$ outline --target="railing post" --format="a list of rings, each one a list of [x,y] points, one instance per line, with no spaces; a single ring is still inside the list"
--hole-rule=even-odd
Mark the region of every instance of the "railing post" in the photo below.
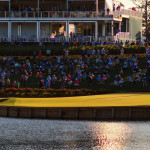
[[[66,21],[66,41],[69,42],[69,21]]]
[[[72,17],[72,13],[71,11],[69,17],[71,18]]]
[[[98,35],[98,22],[96,20],[95,25],[95,41],[97,41]]]
[[[106,27],[104,22],[102,25],[102,36],[105,36],[106,32]]]
[[[67,11],[68,13],[68,0],[66,0],[66,5]]]
[[[11,0],[9,0],[9,14],[11,10]]]
[[[37,25],[37,42],[40,42],[40,22],[38,20]]]
[[[39,7],[40,4],[39,0],[38,1],[38,18],[39,16],[39,9],[40,5]]]
[[[121,21],[119,21],[119,29],[121,33]]]
[[[96,11],[97,15],[99,10],[98,9],[98,0],[96,0]]]
[[[8,23],[8,42],[11,42],[11,33],[12,25],[10,21]]]
[[[111,33],[113,37],[114,35],[114,21],[112,21],[111,24],[112,32]]]

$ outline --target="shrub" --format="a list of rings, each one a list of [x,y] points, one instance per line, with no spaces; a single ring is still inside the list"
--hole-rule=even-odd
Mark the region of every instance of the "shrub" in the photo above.
[[[86,45],[80,46],[70,46],[66,47],[61,45],[62,44],[57,44],[54,46],[53,46],[49,44],[44,44],[43,46],[39,46],[39,44],[35,43],[21,45],[17,44],[12,45],[7,43],[0,45],[0,56],[5,56],[3,55],[10,56],[32,56],[33,54],[33,52],[37,52],[42,51],[44,55],[45,54],[47,49],[51,49],[51,53],[53,56],[60,55],[62,54],[62,50],[68,48],[70,52],[68,53],[71,55],[80,55],[82,50],[85,49],[83,50],[92,49],[96,49],[94,50],[100,49],[100,51],[103,47],[106,49],[108,49],[110,55],[116,55],[120,54],[120,49],[121,51],[122,46],[112,45],[103,45],[85,46]],[[145,46],[139,46],[136,45],[132,46],[126,46],[124,47],[125,51],[126,54],[130,54],[134,53],[137,54],[141,54],[145,53]]]

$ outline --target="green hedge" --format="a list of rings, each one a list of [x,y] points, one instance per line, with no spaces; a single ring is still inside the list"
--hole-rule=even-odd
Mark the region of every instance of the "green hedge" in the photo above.
[[[54,46],[49,45],[51,44],[46,44],[42,46],[39,46],[39,44],[26,44],[22,45],[16,44],[12,45],[7,43],[3,44],[0,44],[0,56],[5,56],[3,55],[10,56],[32,56],[33,54],[33,52],[37,52],[42,51],[44,55],[45,54],[47,49],[51,49],[52,51],[51,55],[62,55],[62,50],[65,49],[69,49],[70,53],[68,54],[73,55],[80,55],[82,50],[83,49],[87,50],[88,49],[95,49],[95,50],[99,49],[101,50],[104,46],[104,48],[109,50],[109,54],[117,55],[120,54],[120,49],[121,51],[122,46],[111,45],[113,46],[107,45],[87,46],[70,46],[66,47],[59,44],[58,44]],[[144,54],[145,52],[145,47],[143,46],[124,46],[125,54],[133,54],[131,53],[140,54]]]

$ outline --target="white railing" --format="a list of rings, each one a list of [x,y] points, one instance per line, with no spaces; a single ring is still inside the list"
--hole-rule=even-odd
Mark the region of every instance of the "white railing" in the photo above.
[[[4,36],[0,36],[0,42],[8,42],[8,40],[9,42],[8,37]]]
[[[113,36],[99,36],[98,40],[99,42],[102,41],[113,41]]]
[[[37,40],[37,38],[32,36],[31,37],[27,37],[24,36],[20,37],[11,37],[11,41],[22,42],[36,42]]]
[[[117,18],[122,16],[123,15],[129,16],[142,18],[142,12],[130,10],[122,9],[120,10],[114,11],[113,14],[114,18]]]
[[[29,12],[21,11],[15,11],[11,12],[5,11],[0,11],[0,18],[9,18],[7,17],[16,18],[28,18],[33,17],[33,18],[37,17],[42,18],[73,18],[87,18],[108,17],[108,18],[113,16],[115,18],[122,17],[120,16],[125,15],[134,17],[138,17],[142,18],[142,12],[129,10],[124,9],[120,9],[122,10],[119,10],[112,12],[108,15],[103,11],[99,11],[98,13],[94,11],[63,11],[39,11],[41,12],[33,11]]]
[[[52,38],[46,36],[40,37],[38,40],[37,37],[31,37],[33,36],[29,37],[23,36],[19,37],[15,36],[17,37],[11,37],[11,39],[7,38],[9,37],[3,36],[4,37],[0,36],[0,42],[56,42],[61,43],[59,42],[64,42],[66,41],[66,37],[64,36],[59,36]],[[75,40],[78,42],[84,42],[88,41],[90,42],[95,41],[95,37],[93,36],[78,36],[70,38],[69,37],[69,41],[72,42]],[[112,41],[113,39],[113,37],[111,36],[99,36],[97,40],[98,42],[103,41]]]
[[[38,41],[36,37],[32,37],[31,35],[31,37],[27,37],[21,36],[23,37],[16,37],[18,36],[9,38],[6,36],[0,36],[0,42],[8,42],[12,41],[17,42],[37,42]]]
[[[0,11],[0,18],[9,18],[7,17],[15,18],[28,18],[32,17],[33,18],[37,17],[42,18],[92,18],[103,17],[101,18],[105,17],[109,18],[113,16],[110,14],[111,15],[106,15],[104,11],[99,11],[98,13],[94,11],[39,11],[41,12],[33,11],[29,12],[28,10],[28,12],[22,11],[16,11],[10,12],[4,11]]]
[[[120,32],[118,33],[117,33],[115,37],[116,39],[120,39],[129,40],[130,36],[130,33],[128,32]]]
[[[39,38],[39,41],[44,42],[61,42],[66,41],[66,37],[64,36],[56,36],[58,37],[51,38],[48,36],[43,36]]]

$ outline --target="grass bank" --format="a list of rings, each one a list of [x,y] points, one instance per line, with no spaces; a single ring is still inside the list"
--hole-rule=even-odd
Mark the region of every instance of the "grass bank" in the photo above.
[[[85,96],[69,97],[51,98],[9,98],[4,101],[3,100],[1,97],[0,101],[1,99],[0,106],[7,106],[26,107],[109,107],[128,106],[150,106],[150,94],[148,93],[139,93],[135,94],[135,93],[133,94],[116,94],[98,95]]]

